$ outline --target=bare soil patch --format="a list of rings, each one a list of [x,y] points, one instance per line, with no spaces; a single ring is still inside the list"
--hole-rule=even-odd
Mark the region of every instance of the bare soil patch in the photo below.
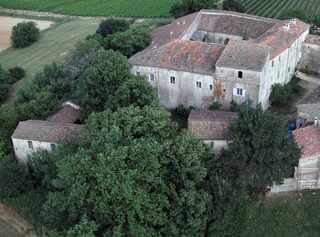
[[[54,22],[48,21],[32,20],[28,19],[16,18],[1,16],[0,17],[0,51],[1,51],[9,47],[10,47],[10,39],[11,31],[12,27],[18,23],[25,21],[32,21],[36,23],[38,28],[41,30],[43,30],[50,27],[53,23]]]
[[[22,234],[26,234],[27,237],[34,237],[36,236],[34,232],[32,230],[33,228],[31,224],[26,221],[23,217],[12,209],[0,203],[0,219],[2,220],[13,228],[18,232]],[[1,231],[0,234],[1,236]]]

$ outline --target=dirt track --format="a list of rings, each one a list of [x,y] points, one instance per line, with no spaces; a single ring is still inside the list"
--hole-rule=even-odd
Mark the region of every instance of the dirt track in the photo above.
[[[1,219],[7,223],[17,231],[22,234],[24,234],[28,232],[27,237],[34,237],[36,236],[34,232],[30,230],[34,229],[33,228],[31,224],[26,221],[23,217],[12,209],[0,203],[0,219]]]
[[[18,23],[25,21],[32,21],[36,22],[38,28],[41,30],[48,28],[54,22],[48,21],[44,21],[32,20],[28,19],[16,18],[0,16],[0,51],[1,51],[9,47],[10,47],[10,39],[11,31],[12,27]]]

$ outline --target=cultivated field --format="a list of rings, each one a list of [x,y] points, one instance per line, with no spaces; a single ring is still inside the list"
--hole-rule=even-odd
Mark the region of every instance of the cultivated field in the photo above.
[[[307,13],[310,20],[314,19],[314,17],[320,14],[320,0],[240,0],[246,9],[246,12],[250,14],[262,16],[272,18],[278,18],[281,14],[281,13],[290,8],[300,8],[304,9]]]
[[[10,39],[11,31],[12,27],[18,23],[25,21],[34,21],[37,25],[37,27],[41,30],[43,30],[49,27],[54,22],[46,21],[42,21],[32,20],[17,18],[8,17],[0,16],[0,52],[5,49],[9,47],[10,47]]]
[[[76,0],[78,1],[70,0],[26,0],[0,0],[0,6],[8,8],[19,9],[42,11],[47,11],[56,13],[87,16],[108,16],[113,15],[117,16],[138,17],[165,17],[169,16],[169,10],[175,0],[102,0]]]
[[[5,70],[15,66],[23,67],[26,71],[26,75],[23,79],[16,83],[10,91],[7,103],[13,105],[16,89],[24,85],[25,81],[31,78],[38,72],[42,70],[44,66],[55,61],[59,62],[63,60],[68,51],[73,48],[75,43],[84,38],[89,34],[94,33],[98,27],[100,20],[98,19],[85,19],[75,18],[73,19],[67,19],[56,24],[50,28],[41,32],[38,41],[26,48],[20,49],[16,49],[10,48],[1,52],[0,55],[0,64]],[[0,25],[3,23],[0,20]]]

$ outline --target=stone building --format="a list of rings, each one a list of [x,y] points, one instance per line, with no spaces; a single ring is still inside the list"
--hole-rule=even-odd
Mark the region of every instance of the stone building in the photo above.
[[[221,151],[222,148],[227,149],[227,142],[231,139],[230,134],[230,127],[232,123],[238,119],[237,113],[225,111],[217,111],[203,110],[195,109],[197,110],[192,110],[188,118],[188,130],[194,134],[196,138],[203,140],[207,144],[213,143],[214,147],[213,146],[213,151],[217,153]]]
[[[26,163],[28,155],[40,149],[42,149],[50,151],[55,149],[58,142],[69,141],[72,136],[77,132],[81,125],[73,124],[78,120],[79,110],[79,106],[69,101],[62,104],[62,106],[58,112],[52,116],[49,117],[46,121],[36,120],[29,120],[20,122],[11,137],[13,144],[16,157],[19,162]]]
[[[304,41],[302,50],[303,52],[300,65],[299,66],[300,68],[304,68],[312,70],[318,73],[320,73],[320,36],[316,35],[308,35],[308,36],[305,41]]]
[[[167,108],[174,108],[180,104],[202,108],[206,108],[216,101],[220,102],[224,108],[228,108],[232,100],[241,103],[248,98],[252,99],[254,104],[261,103],[264,109],[269,106],[269,96],[271,92],[271,86],[275,83],[285,83],[289,81],[294,73],[302,53],[302,44],[309,32],[309,25],[295,19],[282,21],[234,12],[211,10],[201,10],[201,11],[176,19],[171,24],[152,30],[152,43],[147,48],[131,57],[128,61],[133,65],[132,73],[139,75],[147,75],[150,83],[154,86],[163,105]]]
[[[299,146],[302,150],[301,158],[299,160],[298,166],[294,168],[294,177],[285,179],[284,184],[280,185],[275,185],[271,187],[271,193],[276,193],[286,191],[291,191],[307,189],[319,189],[320,187],[319,179],[320,169],[320,128],[319,121],[315,120],[312,125],[307,126],[293,131],[293,135]]]
[[[318,87],[311,93],[307,96],[302,99],[297,105],[297,116],[296,127],[298,128],[302,126],[304,126],[310,122],[311,122],[312,124],[315,119],[316,118],[320,119],[320,87]]]

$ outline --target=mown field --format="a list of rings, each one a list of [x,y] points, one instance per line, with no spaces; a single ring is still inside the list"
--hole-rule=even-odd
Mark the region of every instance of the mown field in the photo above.
[[[246,9],[246,12],[250,14],[257,15],[265,17],[274,18],[279,18],[282,13],[286,10],[290,8],[300,8],[305,10],[310,20],[314,19],[314,17],[320,14],[320,0],[240,0]]]
[[[68,51],[73,48],[75,43],[83,39],[88,35],[94,33],[98,27],[100,20],[98,19],[85,19],[76,18],[74,19],[67,19],[60,22],[48,29],[41,32],[39,40],[27,48],[17,49],[10,48],[0,53],[0,64],[5,70],[15,66],[23,67],[26,71],[26,75],[23,79],[16,83],[10,91],[7,103],[12,105],[14,101],[17,88],[22,87],[26,81],[33,77],[37,72],[42,71],[44,66],[53,62],[54,61],[59,62],[63,60]]]
[[[0,6],[8,8],[42,11],[47,11],[55,13],[76,15],[89,16],[110,16],[110,15],[126,17],[169,17],[169,9],[175,0],[156,0],[158,1],[150,0],[89,0],[54,0],[56,1],[48,0],[0,0]]]
[[[18,232],[13,228],[5,222],[0,219],[0,236],[7,237],[23,237],[23,235]]]

